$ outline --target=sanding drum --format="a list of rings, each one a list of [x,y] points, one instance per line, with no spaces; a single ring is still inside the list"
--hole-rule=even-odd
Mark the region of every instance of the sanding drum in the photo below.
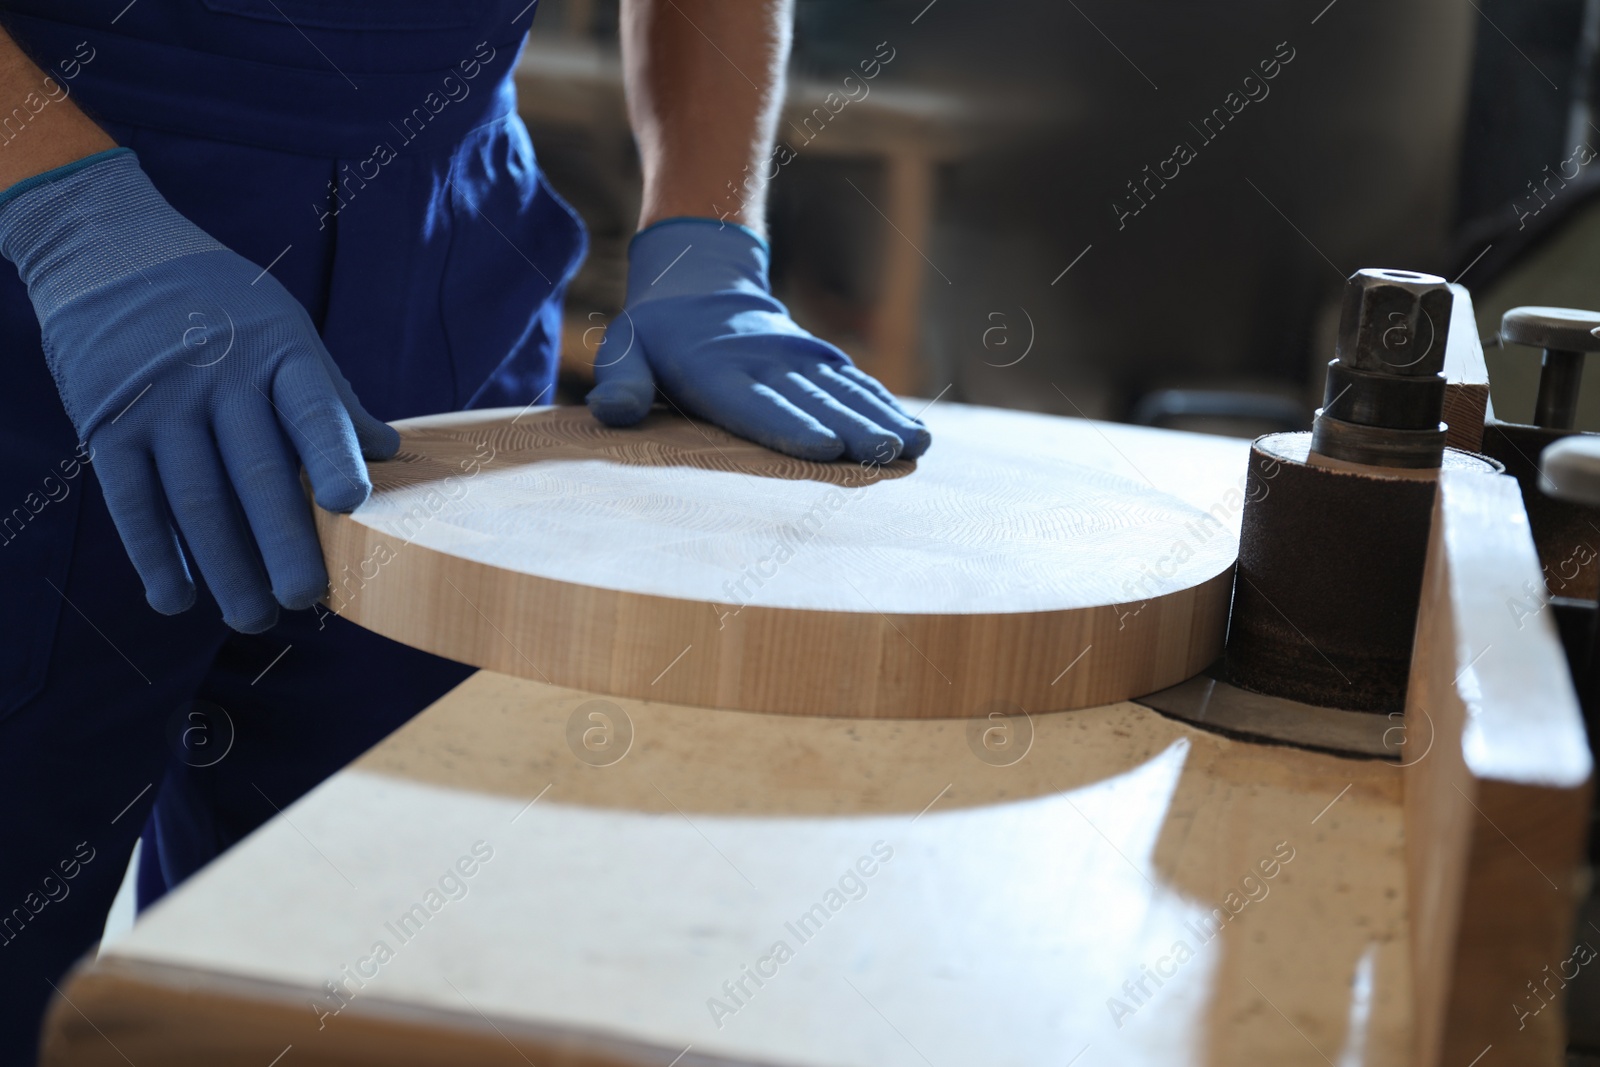
[[[1445,445],[1443,364],[1453,295],[1443,278],[1404,271],[1365,269],[1351,276],[1345,289],[1335,359],[1330,363],[1324,402],[1310,432],[1269,434],[1257,440],[1252,449],[1225,663],[1226,680],[1245,689],[1315,705],[1378,713],[1402,712],[1438,472],[1442,467],[1496,473],[1498,463]]]

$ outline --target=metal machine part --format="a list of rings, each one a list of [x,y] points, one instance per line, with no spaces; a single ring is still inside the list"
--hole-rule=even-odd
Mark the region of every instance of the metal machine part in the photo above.
[[[1398,715],[1364,715],[1253,692],[1228,683],[1220,662],[1203,673],[1167,689],[1134,700],[1161,713],[1225,735],[1251,740],[1277,742],[1339,755],[1413,762],[1425,752],[1431,740],[1429,726],[1423,726],[1421,737]]]
[[[1540,491],[1540,456],[1556,444],[1576,435],[1575,431],[1491,421],[1485,424],[1482,451],[1503,463],[1508,474],[1517,478],[1549,594],[1559,597],[1574,597],[1592,600],[1600,590],[1600,508],[1569,497],[1550,495]]]
[[[1600,506],[1569,495],[1549,494],[1540,490],[1540,455],[1557,442],[1578,432],[1573,425],[1585,352],[1600,351],[1600,313],[1576,309],[1548,307],[1517,307],[1502,316],[1501,341],[1545,349],[1533,425],[1490,419],[1485,426],[1482,450],[1501,462],[1518,481],[1551,596],[1593,600],[1600,591]]]
[[[1374,372],[1357,370],[1337,358],[1328,364],[1326,399],[1322,411],[1328,416],[1345,422],[1378,427],[1389,427],[1409,431],[1436,430],[1444,401],[1445,380],[1442,374],[1414,379],[1397,379]]]
[[[1510,309],[1502,318],[1500,334],[1502,342],[1543,348],[1541,373],[1534,416],[1534,426],[1569,431],[1574,423],[1585,353],[1600,351],[1600,340],[1593,332],[1600,327],[1600,314],[1583,310],[1553,307],[1526,306]]]
[[[1579,697],[1591,752],[1600,752],[1600,607],[1592,587],[1585,597],[1551,596],[1547,602],[1561,639],[1574,685]],[[1592,514],[1600,510],[1600,434],[1570,434],[1545,448],[1539,459],[1539,487],[1550,502]],[[1600,796],[1596,796],[1591,821],[1588,853],[1591,865],[1600,866]],[[1536,600],[1521,609],[1530,612],[1541,607]]]
[[[1438,468],[1442,466],[1493,471],[1500,466],[1482,457],[1446,448],[1444,364],[1455,295],[1442,277],[1400,270],[1363,269],[1346,279],[1335,357],[1329,366],[1324,402],[1309,432],[1264,435],[1253,444],[1229,630],[1221,671],[1226,682],[1243,690],[1303,706],[1383,713],[1403,711]],[[1289,704],[1256,715],[1305,717]]]
[[[1348,462],[1375,466],[1419,469],[1438,468],[1445,446],[1446,426],[1440,421],[1444,395],[1443,364],[1454,295],[1443,278],[1414,272],[1371,268],[1358,271],[1347,280],[1334,359],[1329,365],[1324,404],[1317,412],[1313,426],[1311,450],[1319,455]]]
[[[1540,462],[1540,487],[1543,492],[1558,499],[1591,506],[1600,505],[1600,437],[1593,435],[1574,435],[1562,439],[1552,444],[1543,451]]]
[[[1347,422],[1322,413],[1326,409],[1320,409],[1314,424],[1312,450],[1320,455],[1363,465],[1414,469],[1438,468],[1446,443],[1447,427],[1441,422],[1434,429],[1412,430]]]

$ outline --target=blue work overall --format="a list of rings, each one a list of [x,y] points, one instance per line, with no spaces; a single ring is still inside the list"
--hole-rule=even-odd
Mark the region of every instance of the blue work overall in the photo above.
[[[563,292],[584,251],[582,223],[541,177],[510,80],[535,5],[518,0],[0,0],[0,22],[61,89],[137,156],[158,190],[181,212],[230,248],[270,271],[309,311],[333,356],[369,411],[386,420],[455,409],[531,403],[553,388]],[[395,644],[320,611],[285,613],[276,628],[254,637],[228,632],[205,591],[191,611],[166,618],[149,609],[45,364],[35,313],[14,270],[0,267],[0,591],[0,982],[0,1065],[32,1063],[42,1010],[67,969],[95,943],[140,831],[148,842],[139,884],[145,900],[176,884],[458,683],[470,669]],[[26,110],[0,116],[0,151],[32,135]]]

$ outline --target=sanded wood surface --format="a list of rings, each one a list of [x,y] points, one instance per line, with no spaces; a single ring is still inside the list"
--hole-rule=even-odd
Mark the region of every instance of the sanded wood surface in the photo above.
[[[1572,927],[1584,880],[1581,875],[1589,813],[1592,765],[1580,711],[1550,613],[1527,591],[1540,588],[1541,571],[1515,479],[1445,470],[1436,501],[1405,716],[1407,841],[1417,1007],[1418,1063],[1425,1067],[1470,1063],[1493,1047],[1494,1062],[1557,1067],[1565,1058],[1561,989],[1574,974]]]
[[[333,589],[327,604],[346,618],[408,644],[482,667],[585,690],[740,710],[864,717],[982,716],[996,701],[1036,711],[1092,706],[1164,688],[1196,673],[1221,652],[1248,450],[1244,441],[938,403],[926,414],[936,444],[924,458],[880,466],[796,461],[675,414],[657,412],[638,429],[608,430],[581,408],[477,412],[406,421],[400,456],[372,466],[374,496],[351,517],[317,513]]]
[[[281,1064],[655,1065],[780,1064],[804,1067],[1305,1065],[1408,1064],[1412,1042],[1400,772],[1394,766],[1227,740],[1129,703],[1010,721],[869,721],[752,714],[614,699],[482,672],[183,886],[71,981],[50,1020],[47,1065],[268,1063],[292,1045]],[[429,913],[428,892],[476,848],[479,858]],[[394,928],[416,905],[424,911],[402,943]],[[348,990],[343,1010],[328,996],[325,981]]]
[[[1448,426],[1447,442],[1449,446],[1472,451],[1481,451],[1484,426],[1489,407],[1489,378],[1469,292],[1461,285],[1451,285],[1455,299],[1449,328],[1444,373],[1447,381],[1442,419]]]

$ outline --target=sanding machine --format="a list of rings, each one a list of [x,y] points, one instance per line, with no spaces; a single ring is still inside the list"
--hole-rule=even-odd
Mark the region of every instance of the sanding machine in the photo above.
[[[1405,760],[1402,720],[1437,474],[1446,468],[1510,474],[1518,481],[1546,581],[1507,609],[1525,615],[1553,611],[1595,748],[1600,737],[1600,436],[1573,428],[1585,354],[1600,351],[1600,312],[1551,307],[1517,307],[1503,315],[1499,341],[1541,351],[1541,376],[1531,424],[1485,416],[1480,454],[1446,446],[1444,359],[1456,295],[1441,277],[1401,270],[1363,269],[1346,280],[1334,359],[1329,363],[1323,402],[1310,431],[1266,434],[1252,448],[1225,656],[1203,674],[1138,701],[1167,714],[1239,736],[1288,742],[1341,753]]]
[[[1267,434],[1252,444],[1226,653],[1208,672],[1140,702],[1169,714],[1241,736],[1287,741],[1337,752],[1402,760],[1407,732],[1401,728],[1434,497],[1441,468],[1503,474],[1509,452],[1522,458],[1524,492],[1541,505],[1537,533],[1562,521],[1569,526],[1583,505],[1551,501],[1538,486],[1539,449],[1571,431],[1572,405],[1584,350],[1600,348],[1583,313],[1521,308],[1507,316],[1507,339],[1547,348],[1537,428],[1491,422],[1483,455],[1447,446],[1445,352],[1455,295],[1443,278],[1407,271],[1365,268],[1350,277],[1344,290],[1335,355],[1329,364],[1323,403],[1309,431]],[[1568,641],[1569,650],[1585,645],[1586,631]]]

